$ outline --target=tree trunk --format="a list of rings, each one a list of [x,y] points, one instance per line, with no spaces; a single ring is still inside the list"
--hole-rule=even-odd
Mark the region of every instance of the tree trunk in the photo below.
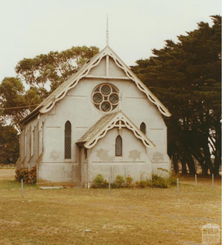
[[[177,175],[179,173],[178,164],[178,160],[177,153],[175,153],[174,152],[173,157],[172,161],[173,159],[174,170]]]

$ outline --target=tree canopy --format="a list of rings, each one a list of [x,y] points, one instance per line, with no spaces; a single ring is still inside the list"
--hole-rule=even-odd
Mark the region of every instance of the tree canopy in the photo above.
[[[153,48],[153,55],[148,59],[136,61],[137,65],[131,68],[146,85],[163,103],[171,112],[173,116],[169,119],[165,119],[169,132],[169,138],[168,151],[174,162],[175,171],[178,171],[178,159],[182,164],[184,174],[188,167],[190,174],[196,171],[194,164],[194,157],[200,164],[205,174],[210,171],[218,174],[220,163],[221,150],[220,145],[220,121],[221,99],[220,95],[221,87],[220,75],[221,61],[221,16],[212,16],[213,24],[211,27],[208,23],[200,22],[196,30],[189,32],[185,35],[179,35],[177,44],[171,40],[166,40],[165,47],[159,50]],[[216,157],[214,162],[212,156]]]
[[[80,47],[77,47],[73,47],[70,49],[65,50],[60,52],[56,51],[54,52],[52,51],[47,54],[38,55],[34,58],[30,59],[25,58],[19,62],[16,67],[16,71],[20,79],[24,82],[33,87],[42,88],[46,88],[47,83],[50,87],[51,92],[54,90],[70,76],[74,73],[89,59],[99,52],[98,48],[94,46],[88,47],[84,46]],[[46,92],[46,96],[48,95]]]
[[[3,163],[15,162],[18,155],[18,134],[22,130],[20,127],[20,121],[26,116],[45,98],[71,75],[76,72],[85,62],[99,52],[98,48],[93,46],[91,47],[81,46],[83,47],[73,47],[64,51],[58,52],[50,52],[47,54],[43,54],[39,55],[34,58],[24,58],[23,60],[19,61],[16,67],[16,71],[18,75],[17,78],[9,77],[4,78],[0,85],[0,150],[0,163],[5,162]],[[25,89],[25,84],[30,86],[28,90]],[[50,89],[47,89],[47,84]]]

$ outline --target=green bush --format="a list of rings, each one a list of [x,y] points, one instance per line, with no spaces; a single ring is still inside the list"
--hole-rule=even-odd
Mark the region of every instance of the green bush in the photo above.
[[[111,183],[110,185],[112,189],[118,188],[117,184],[115,183]]]
[[[156,174],[153,174],[152,177],[152,185],[153,187],[162,188],[168,188],[167,180],[164,178]]]
[[[98,174],[95,178],[93,182],[93,186],[91,187],[98,188],[108,188],[109,184],[104,178],[101,174]]]
[[[144,188],[148,186],[148,185],[147,181],[143,180],[142,179],[139,183],[139,186],[142,188]]]
[[[119,187],[123,187],[122,186],[125,181],[123,176],[119,175],[118,174],[115,181],[116,187],[121,188]]]
[[[177,185],[177,181],[176,177],[172,176],[171,175],[168,179],[168,184],[171,186],[176,186]]]

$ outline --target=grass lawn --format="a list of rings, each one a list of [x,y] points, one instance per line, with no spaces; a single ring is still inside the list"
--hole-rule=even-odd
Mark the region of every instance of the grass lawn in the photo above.
[[[14,169],[0,169],[0,244],[59,244],[63,245],[70,244],[94,244],[98,245],[103,244],[130,244],[134,245],[163,244],[185,244],[189,245],[194,244],[201,244],[202,240],[201,227],[208,223],[215,223],[220,225],[221,219],[221,188],[220,179],[215,179],[214,191],[211,187],[211,179],[203,178],[198,178],[198,187],[195,189],[194,178],[180,177],[180,191],[177,195],[177,187],[173,187],[166,189],[156,189],[152,188],[144,189],[116,189],[112,190],[110,195],[108,189],[76,189],[43,190],[33,186],[24,185],[24,196],[22,199],[20,184],[14,181]]]

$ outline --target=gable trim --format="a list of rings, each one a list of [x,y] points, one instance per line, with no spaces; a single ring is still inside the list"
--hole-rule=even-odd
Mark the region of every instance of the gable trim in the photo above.
[[[122,69],[125,73],[127,77],[123,79],[129,79],[133,81],[136,85],[139,90],[146,94],[147,98],[154,104],[156,105],[158,109],[163,115],[168,117],[172,115],[171,114],[168,110],[153,94],[136,76],[124,63],[111,49],[109,46],[105,46],[107,47],[94,57],[92,59],[90,62],[83,66],[81,70],[72,76],[63,84],[56,90],[54,92],[47,101],[43,101],[36,109],[39,108],[40,113],[46,113],[50,111],[58,101],[64,98],[68,91],[74,88],[78,84],[81,79],[88,76],[89,77],[88,75],[91,69],[99,64],[102,59],[106,56],[108,56],[112,58],[117,66]],[[115,79],[115,78],[107,76],[106,79]],[[42,108],[38,107],[42,106]]]
[[[115,127],[118,129],[126,128],[132,131],[135,137],[141,140],[144,145],[148,148],[153,148],[156,146],[155,145],[151,140],[147,138],[147,136],[143,134],[141,130],[139,130],[127,116],[121,111],[115,115],[98,133],[89,140],[86,142],[84,142],[84,148],[85,146],[88,150],[89,149],[93,147],[97,144],[98,140],[104,137],[107,133],[107,132]],[[77,142],[80,143],[82,142]]]

